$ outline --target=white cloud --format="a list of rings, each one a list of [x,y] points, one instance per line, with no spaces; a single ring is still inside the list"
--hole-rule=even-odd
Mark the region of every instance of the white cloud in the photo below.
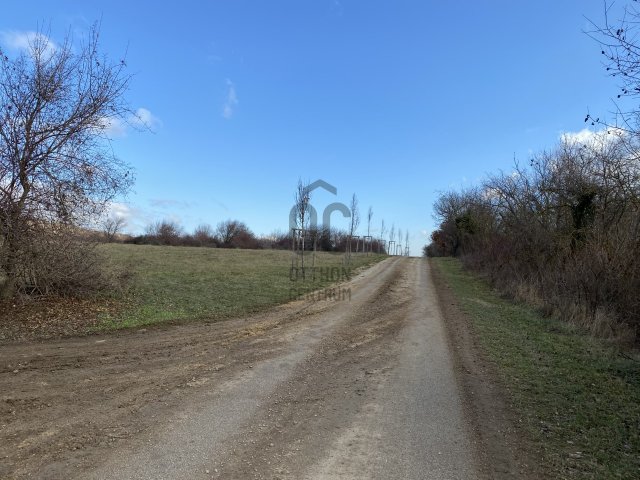
[[[130,222],[136,217],[134,210],[125,203],[115,202],[109,202],[105,207],[100,217],[90,219],[87,226],[96,230],[102,230],[105,221],[109,219],[114,219],[123,220],[123,225],[121,225],[121,230],[124,229],[128,230],[131,224]]]
[[[162,220],[166,220],[174,222],[180,225],[189,224],[194,219],[188,213],[188,207],[195,204],[168,199],[152,199],[148,201],[152,208],[149,208],[139,205],[120,202],[111,202],[107,205],[105,210],[101,219],[110,218],[117,218],[126,221],[122,232],[134,235],[143,234],[149,225]],[[100,221],[96,221],[93,228],[100,229],[101,225]]]
[[[482,198],[487,201],[500,199],[503,195],[501,190],[496,188],[490,187],[486,187],[482,190],[481,194]]]
[[[59,47],[48,37],[39,32],[29,31],[2,31],[0,34],[0,43],[10,50],[19,51],[32,52],[35,46],[43,45],[47,54],[52,55]]]
[[[103,117],[100,121],[101,127],[100,132],[111,138],[119,137],[123,137],[127,135],[128,127],[131,126],[137,129],[143,129],[154,130],[162,125],[161,120],[155,116],[147,109],[140,107],[126,119],[115,117]]]
[[[570,145],[586,145],[592,147],[604,147],[610,142],[623,136],[624,136],[624,131],[617,128],[607,128],[595,131],[586,128],[576,132],[565,132],[561,133],[559,138],[561,142]]]
[[[113,118],[103,117],[100,121],[101,125],[103,129],[101,131],[109,137],[122,137],[126,135],[126,125],[121,119],[117,118]]]
[[[124,203],[116,202],[111,202],[107,208],[108,216],[110,217],[121,218],[127,221],[131,219],[134,215],[134,213],[130,206]]]
[[[227,93],[225,102],[223,106],[222,116],[227,119],[230,119],[233,115],[236,107],[239,102],[237,96],[234,84],[231,80],[227,79]]]
[[[125,222],[125,226],[124,231],[131,234],[138,234],[144,232],[145,227],[152,222],[154,218],[153,215],[141,208],[120,202],[110,202],[104,213],[104,218],[114,218],[123,219]]]
[[[132,125],[139,127],[147,128],[152,130],[161,126],[162,123],[160,119],[152,114],[148,109],[141,107],[136,110],[129,120]]]

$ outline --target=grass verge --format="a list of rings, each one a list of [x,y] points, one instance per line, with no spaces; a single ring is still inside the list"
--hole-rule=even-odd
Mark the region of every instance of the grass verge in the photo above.
[[[357,269],[374,263],[386,257],[379,255],[362,256],[353,255],[350,267],[343,270],[343,255],[324,252],[316,253],[316,266],[322,268],[315,281],[292,281],[291,270],[291,252],[274,250],[243,250],[110,244],[101,247],[115,265],[128,268],[133,278],[131,288],[123,300],[125,306],[116,313],[104,314],[96,330],[108,330],[140,326],[178,320],[207,319],[212,320],[246,314],[289,301],[298,295],[327,287],[334,283],[346,280]]]
[[[533,444],[539,449],[544,463],[543,468],[552,478],[607,479],[640,479],[640,361],[605,342],[588,336],[555,319],[543,317],[532,308],[503,299],[478,277],[464,270],[457,259],[437,258],[432,263],[442,273],[458,300],[461,310],[468,315],[473,332],[481,348],[494,365],[516,415]]]

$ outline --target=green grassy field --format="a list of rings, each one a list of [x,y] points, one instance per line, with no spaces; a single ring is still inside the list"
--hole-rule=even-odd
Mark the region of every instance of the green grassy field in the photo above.
[[[385,257],[378,255],[365,256],[353,255],[349,269],[343,270],[343,255],[323,252],[316,254],[316,266],[322,269],[315,281],[292,281],[290,275],[292,252],[276,250],[243,250],[110,244],[100,247],[114,265],[125,268],[132,273],[131,285],[124,297],[125,307],[117,313],[105,314],[99,329],[114,329],[154,324],[172,320],[207,319],[219,319],[248,313],[288,301],[297,294],[324,288],[336,281],[342,281],[357,268],[377,262]]]
[[[580,333],[557,320],[544,318],[532,309],[501,298],[482,281],[463,270],[458,259],[438,258],[432,262],[444,275],[458,299],[461,307],[470,317],[475,335],[491,361],[495,363],[502,382],[507,388],[517,415],[524,424],[531,439],[540,450],[552,478],[609,479],[640,479],[640,362],[629,353],[623,353],[611,345]]]

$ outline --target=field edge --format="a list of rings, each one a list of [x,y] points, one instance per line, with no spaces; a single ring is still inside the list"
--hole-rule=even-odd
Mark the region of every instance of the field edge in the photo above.
[[[611,343],[588,336],[556,319],[543,317],[535,309],[502,297],[478,276],[465,270],[459,260],[451,258],[437,258],[430,261],[454,351],[462,370],[461,381],[481,423],[505,419],[512,429],[519,444],[514,453],[520,464],[538,470],[539,478],[637,478],[640,468],[640,364],[636,359],[623,354]],[[495,406],[485,404],[481,390],[494,388]]]

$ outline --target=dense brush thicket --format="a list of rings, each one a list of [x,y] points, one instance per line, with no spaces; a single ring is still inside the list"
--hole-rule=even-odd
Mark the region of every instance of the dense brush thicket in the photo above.
[[[424,253],[430,256],[459,256],[470,267],[486,274],[498,288],[518,298],[540,306],[549,314],[555,314],[588,328],[595,334],[637,340],[640,324],[640,157],[638,145],[620,132],[608,130],[592,134],[587,141],[578,142],[565,138],[556,149],[536,156],[527,167],[516,165],[513,171],[492,176],[476,188],[442,194],[435,203],[435,214],[440,223]]]
[[[15,293],[23,297],[57,296],[70,297],[80,297],[121,288],[126,284],[125,272],[113,267],[96,247],[96,243],[88,240],[86,231],[71,226],[52,222],[34,221],[28,224],[28,229],[23,228],[24,234],[18,248],[8,249],[0,240],[0,265],[7,265],[9,256],[15,266],[13,274],[15,279]],[[6,275],[0,268],[0,283],[6,280]]]

